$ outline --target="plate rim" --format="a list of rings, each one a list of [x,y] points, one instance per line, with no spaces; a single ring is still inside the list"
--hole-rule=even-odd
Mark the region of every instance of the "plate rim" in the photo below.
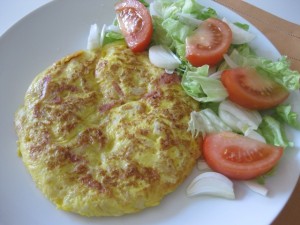
[[[18,27],[21,27],[23,23],[27,23],[23,21],[25,21],[29,18],[35,17],[35,15],[39,13],[42,10],[48,10],[49,5],[53,6],[54,5],[56,4],[61,5],[60,1],[55,1],[55,0],[47,3],[39,7],[19,20],[12,26],[3,33],[0,37],[0,47],[1,49],[1,44],[5,38],[17,31],[14,30],[21,29]],[[224,8],[228,11],[232,12],[236,15],[249,23],[252,29],[254,28],[258,30],[259,31],[261,35],[263,35],[266,40],[268,40],[269,44],[273,46],[273,47],[277,52],[278,56],[280,55],[279,51],[277,49],[269,39],[252,24],[241,16],[236,13],[230,9],[216,2],[212,1],[213,2],[209,2],[213,5],[220,5],[217,7],[221,7]],[[286,200],[284,206],[283,204],[281,208],[279,211],[276,216],[277,216],[286,204],[296,186],[297,182],[298,181],[296,181],[292,188],[292,189]],[[201,4],[206,5],[201,2],[202,1],[197,1]],[[77,0],[74,2],[78,2],[83,0]],[[69,0],[69,3],[73,1]],[[218,14],[220,13],[217,10]],[[272,218],[275,219],[276,217]]]

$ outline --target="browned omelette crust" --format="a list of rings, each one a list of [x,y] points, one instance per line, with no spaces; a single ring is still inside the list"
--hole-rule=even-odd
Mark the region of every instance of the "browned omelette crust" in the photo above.
[[[163,70],[155,67],[149,62],[147,53],[134,54],[122,43],[116,43],[105,47],[101,52],[89,52],[81,51],[65,57],[36,77],[27,91],[24,104],[16,114],[15,124],[19,139],[18,146],[24,162],[38,187],[59,208],[88,216],[109,216],[135,212],[144,208],[157,205],[165,195],[171,192],[183,181],[193,168],[200,153],[199,144],[187,131],[190,112],[198,109],[198,104],[183,92],[178,75],[166,75]]]

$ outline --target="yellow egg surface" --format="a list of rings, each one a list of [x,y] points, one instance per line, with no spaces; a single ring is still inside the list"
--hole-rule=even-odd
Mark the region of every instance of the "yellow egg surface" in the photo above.
[[[41,73],[34,79],[26,93],[24,103],[15,115],[15,125],[18,137],[18,150],[25,165],[37,186],[58,208],[87,216],[116,216],[136,212],[145,208],[158,205],[165,195],[175,190],[191,172],[200,154],[199,140],[193,138],[187,130],[190,112],[198,109],[198,103],[185,94],[180,84],[180,78],[175,74],[165,74],[163,70],[152,65],[149,61],[147,52],[135,54],[122,42],[115,42],[98,51],[80,51],[65,57]]]

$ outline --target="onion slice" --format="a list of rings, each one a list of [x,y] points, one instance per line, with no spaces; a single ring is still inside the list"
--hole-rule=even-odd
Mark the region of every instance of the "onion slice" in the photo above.
[[[190,26],[198,27],[202,22],[203,24],[203,21],[195,18],[195,17],[190,14],[182,13],[178,13],[177,15],[180,22],[181,22]]]
[[[149,56],[150,62],[154,65],[158,67],[163,68],[167,70],[175,70],[181,63],[181,61],[179,59],[171,50],[164,47],[160,45],[156,45],[149,48]]]
[[[235,24],[228,21],[224,18],[223,17],[223,22],[227,23],[231,30],[233,35],[231,36],[233,36],[232,40],[232,44],[242,44],[251,42],[256,36],[256,35],[237,26]]]
[[[230,57],[228,54],[224,54],[223,57],[225,61],[228,65],[230,68],[237,68],[238,66]]]
[[[225,198],[230,199],[234,199],[235,197],[233,185],[233,182],[230,180],[225,176],[219,173],[215,172],[206,172],[199,175],[195,178],[194,179],[187,188],[186,192],[188,197],[190,197],[200,195],[206,195]]]
[[[218,79],[220,79],[223,71],[219,71],[215,72],[208,76],[211,78]]]
[[[110,32],[108,31],[119,33],[121,33],[121,31],[119,27],[120,26],[117,26],[113,24],[110,25],[109,24],[106,28],[106,31]]]
[[[99,48],[100,44],[100,36],[99,29],[97,24],[92,24],[90,28],[90,30],[87,43],[87,49],[89,50],[93,50]]]
[[[103,45],[104,39],[106,34],[107,28],[106,24],[103,25],[100,35],[99,44],[100,47],[104,46]]]
[[[243,107],[236,104],[229,100],[225,100],[220,104],[219,109],[219,117],[232,129],[236,131],[241,131],[244,133],[249,129],[256,130],[261,122],[262,118],[258,111],[247,109]]]
[[[251,129],[248,129],[244,134],[245,136],[261,142],[264,143],[266,143],[266,141],[264,137],[262,135],[255,131]]]
[[[251,190],[255,192],[264,196],[267,196],[268,193],[268,189],[263,185],[259,184],[255,181],[251,180],[247,180],[247,181],[242,182]]]

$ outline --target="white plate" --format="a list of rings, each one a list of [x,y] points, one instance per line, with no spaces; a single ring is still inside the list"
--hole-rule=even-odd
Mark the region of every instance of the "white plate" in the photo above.
[[[56,209],[54,205],[48,201],[34,185],[21,160],[17,155],[16,137],[13,125],[14,113],[23,101],[25,91],[36,74],[60,58],[77,50],[85,48],[90,25],[97,22],[100,26],[104,23],[110,23],[114,17],[113,7],[114,1],[94,0],[66,0],[52,2],[37,10],[20,21],[1,37],[0,42],[0,141],[0,225],[62,224],[66,225],[99,224],[126,224],[130,225],[141,224],[181,224],[241,224],[245,225],[250,224],[269,224],[279,213],[289,198],[298,178],[300,169],[300,155],[297,149],[300,145],[300,134],[294,131],[288,131],[288,136],[295,142],[296,148],[286,150],[285,154],[281,161],[275,176],[268,180],[267,185],[270,190],[269,197],[263,197],[250,191],[239,183],[235,183],[237,199],[233,201],[208,197],[186,198],[185,193],[185,188],[198,171],[195,171],[176,191],[165,198],[159,206],[145,210],[140,213],[114,218],[87,218],[62,211]],[[271,43],[256,29],[252,25],[251,30],[257,34],[257,38],[252,45],[263,55],[273,59],[279,58],[279,53]],[[221,15],[232,21],[248,22],[229,10],[211,1],[202,1],[205,5],[213,7]],[[292,101],[299,100],[299,96],[292,96]],[[298,103],[296,111],[300,112]]]

